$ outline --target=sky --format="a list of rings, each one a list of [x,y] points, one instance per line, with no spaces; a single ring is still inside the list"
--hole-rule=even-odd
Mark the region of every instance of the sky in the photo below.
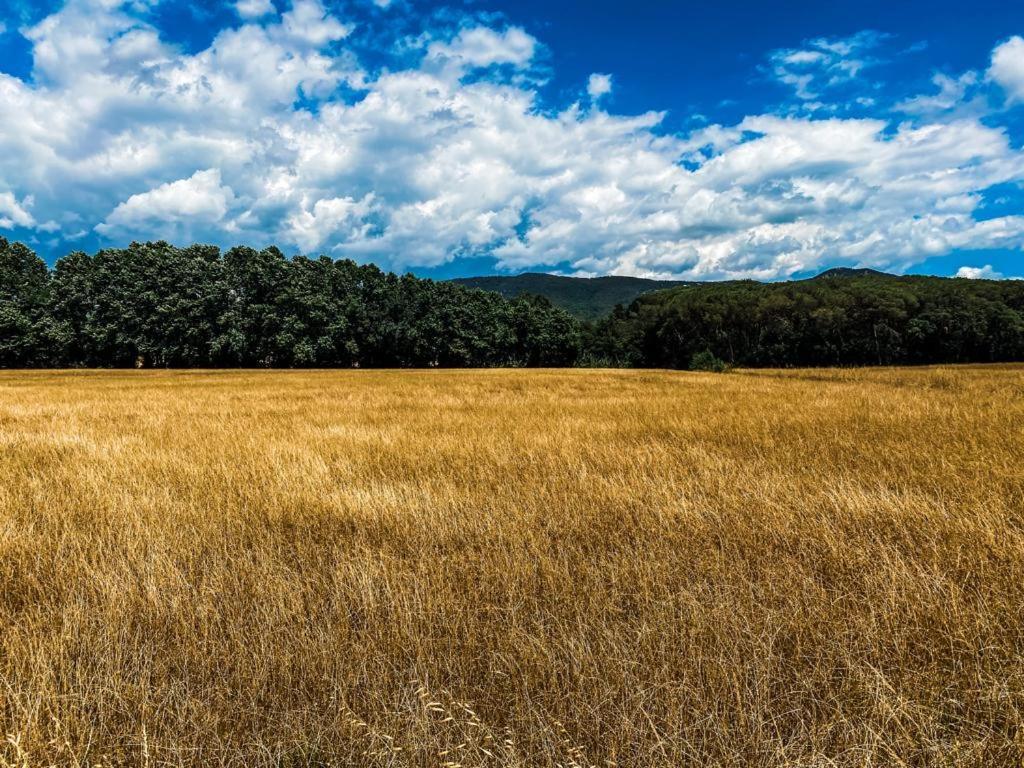
[[[802,278],[835,266],[868,267],[901,273],[1014,278],[1024,276],[1024,4],[981,0],[778,2],[459,0],[439,4],[414,0],[0,0],[0,236],[26,242],[50,263],[71,251],[123,246],[135,239],[278,247],[290,254],[325,254],[437,278],[536,271],[585,276],[612,274],[696,280]]]

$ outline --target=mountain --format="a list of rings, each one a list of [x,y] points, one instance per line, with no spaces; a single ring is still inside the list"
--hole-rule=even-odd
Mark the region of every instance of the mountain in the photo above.
[[[874,277],[892,278],[897,276],[892,274],[868,268],[860,268],[836,267],[825,271],[811,278],[813,280],[835,278]]]
[[[594,278],[580,278],[537,273],[526,273],[514,276],[495,276],[459,278],[452,281],[465,286],[496,292],[510,299],[522,294],[532,294],[546,297],[554,304],[582,320],[595,320],[607,315],[618,303],[627,306],[642,294],[688,284],[682,281],[665,281],[622,276],[610,276]]]
[[[591,321],[607,316],[618,303],[627,307],[638,297],[653,292],[689,285],[711,285],[715,283],[697,283],[685,281],[660,280],[621,276],[609,276],[593,278],[581,278],[539,273],[524,273],[513,276],[492,276],[457,278],[451,281],[465,286],[496,292],[507,298],[528,294],[544,296],[556,306],[567,311],[579,319]],[[836,267],[825,271],[809,279],[814,280],[872,277],[893,278],[897,276],[867,268]]]

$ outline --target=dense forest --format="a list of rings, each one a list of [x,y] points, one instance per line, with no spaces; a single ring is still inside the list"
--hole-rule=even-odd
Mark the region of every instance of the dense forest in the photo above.
[[[590,354],[613,365],[678,368],[715,365],[717,361],[739,366],[761,367],[883,365],[1008,361],[1024,360],[1024,281],[969,280],[919,276],[896,276],[865,270],[835,270],[808,280],[765,284],[752,281],[709,283],[642,295],[628,309],[618,308],[596,325],[589,335]]]
[[[0,366],[183,367],[407,367],[568,366],[579,361],[580,324],[539,296],[507,300],[499,295],[446,283],[390,274],[346,260],[287,258],[277,249],[234,248],[222,254],[216,247],[198,245],[179,249],[161,241],[101,251],[91,256],[77,251],[57,261],[52,272],[28,247],[0,239]]]
[[[1024,281],[992,281],[892,275],[839,269],[810,280],[766,284],[751,281],[689,284],[643,294],[594,321],[582,321],[544,296],[521,294],[512,298],[453,282],[441,282],[383,272],[375,266],[327,258],[286,257],[279,249],[234,248],[223,253],[214,246],[175,247],[164,242],[138,243],[89,255],[78,251],[59,259],[51,270],[29,247],[0,238],[0,367],[456,367],[592,365],[719,369],[731,366],[814,366],[1024,361]]]

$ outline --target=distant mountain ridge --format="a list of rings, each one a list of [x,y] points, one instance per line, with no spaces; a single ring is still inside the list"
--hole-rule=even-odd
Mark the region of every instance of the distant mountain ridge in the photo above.
[[[899,276],[889,273],[873,269],[866,268],[835,267],[822,272],[809,279],[847,278],[864,277],[873,277],[894,278]]]
[[[525,294],[544,296],[555,306],[565,310],[579,320],[596,321],[609,315],[616,305],[628,307],[637,299],[661,291],[671,291],[684,287],[691,287],[700,291],[715,291],[717,286],[742,285],[779,285],[821,282],[872,280],[901,284],[925,281],[954,282],[954,278],[922,275],[898,275],[870,268],[834,267],[808,278],[767,283],[751,280],[711,281],[688,281],[662,280],[622,276],[610,276],[585,278],[539,273],[527,273],[511,276],[490,276],[459,278],[450,281],[468,287],[496,292],[509,299]]]
[[[627,306],[643,294],[690,284],[684,281],[670,281],[621,276],[608,276],[592,278],[571,277],[541,273],[525,273],[514,276],[494,276],[459,278],[451,281],[469,287],[496,292],[508,298],[529,294],[544,296],[554,304],[582,320],[596,320],[607,315],[618,303]]]
[[[693,281],[663,280],[612,275],[593,278],[586,278],[529,272],[511,276],[488,276],[457,278],[450,281],[468,287],[496,292],[509,299],[525,294],[541,295],[580,320],[593,321],[608,315],[617,304],[628,306],[640,296],[656,291],[666,290],[688,285],[707,285],[712,283]],[[873,277],[894,278],[899,276],[867,268],[836,267],[807,279],[813,280],[824,279]]]

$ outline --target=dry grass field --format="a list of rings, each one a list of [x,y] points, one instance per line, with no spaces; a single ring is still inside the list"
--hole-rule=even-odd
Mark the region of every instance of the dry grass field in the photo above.
[[[0,765],[466,766],[1019,766],[1024,755],[1024,367],[736,372],[724,375],[632,371],[336,372],[11,372],[0,374],[0,734]]]

